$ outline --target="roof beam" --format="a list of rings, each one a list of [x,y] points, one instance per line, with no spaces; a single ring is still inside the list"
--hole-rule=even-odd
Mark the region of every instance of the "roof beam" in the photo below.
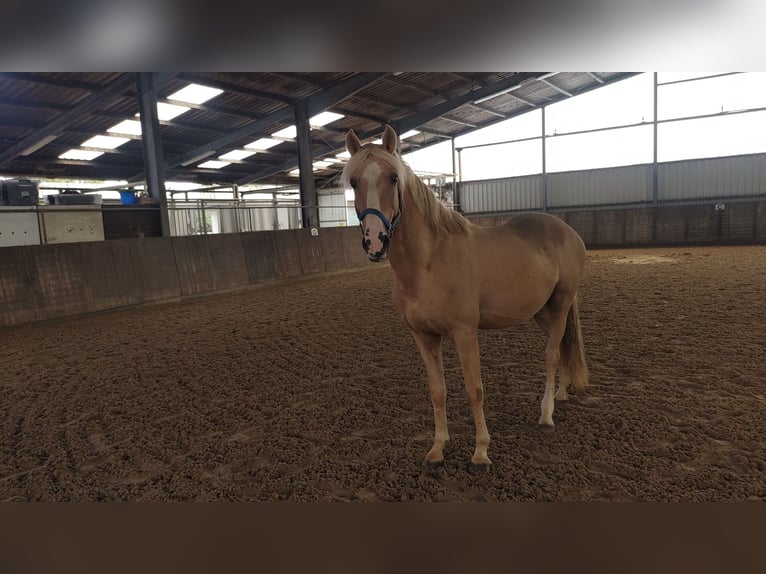
[[[347,97],[351,96],[363,89],[374,83],[381,78],[387,75],[387,72],[374,72],[370,73],[360,73],[334,86],[323,91],[304,98],[306,102],[309,118],[329,108]]]
[[[467,127],[475,129],[479,127],[475,124],[456,119],[446,115],[442,115],[437,119],[450,122]]]
[[[475,79],[468,74],[457,72],[447,72],[448,74],[465,82],[478,85],[483,85],[482,82]]]
[[[61,79],[54,77],[50,77],[40,76],[36,74],[27,72],[2,72],[1,75],[10,79],[45,85],[74,89],[85,90],[93,92],[99,91],[105,86],[88,82]]]
[[[243,87],[231,82],[212,79],[190,73],[180,73],[176,76],[182,80],[223,90],[266,100],[275,101],[291,105],[295,103],[294,99],[287,96],[266,91]]]
[[[604,80],[594,73],[590,72],[584,72],[599,83],[602,84],[604,84]]]
[[[500,118],[507,119],[510,117],[505,114],[501,113],[494,110],[485,105],[481,104],[469,103],[465,106],[485,112]]]
[[[401,86],[410,88],[423,94],[430,97],[440,98],[446,101],[450,99],[450,96],[441,91],[432,89],[413,83],[408,82],[399,78],[391,77],[387,77],[385,80]],[[496,117],[507,118],[506,115],[479,104],[467,103],[466,106],[475,109],[483,111],[496,116]],[[477,127],[467,124],[463,124],[472,127]]]
[[[543,72],[532,72],[530,73],[518,73],[506,79],[463,94],[431,108],[419,111],[394,122],[398,132],[403,133],[412,129],[418,129],[422,125],[438,117],[442,116],[452,110],[465,104],[502,90],[516,86],[525,80],[536,79]],[[241,185],[265,179],[295,167],[296,162],[293,160],[263,171],[236,182]],[[363,140],[379,133],[379,129],[365,134],[357,134]],[[341,146],[332,151],[342,151],[344,146]],[[321,155],[315,151],[313,157]],[[328,154],[325,150],[321,154]]]
[[[568,97],[573,97],[573,94],[569,92],[558,86],[546,78],[541,78],[540,81],[551,87],[555,90],[564,95]]]
[[[509,93],[504,94],[530,107],[535,108],[539,107],[539,105],[523,97],[511,92],[507,92]]]
[[[128,89],[134,87],[135,79],[133,73],[126,73],[116,79],[101,91],[94,93],[87,97],[79,104],[50,122],[39,130],[23,139],[18,143],[0,154],[0,166],[4,165],[28,149],[32,148],[41,141],[53,136],[57,136],[69,126],[97,109],[105,103],[121,94]]]
[[[189,164],[213,154],[219,149],[227,147],[244,138],[262,134],[265,129],[276,123],[294,120],[294,106],[286,106],[278,110],[266,115],[224,135],[191,150],[185,154],[170,159],[165,162],[164,169],[169,170],[180,165]],[[372,73],[360,73],[337,85],[307,97],[303,99],[309,117],[316,115],[334,104],[368,86],[384,76],[385,72],[374,72]],[[143,177],[142,172],[130,179],[139,179]]]
[[[441,116],[462,105],[482,98],[500,91],[518,86],[525,80],[534,79],[539,76],[542,72],[532,72],[528,73],[518,73],[508,78],[455,97],[441,104],[415,113],[402,119],[397,121],[397,126],[401,134],[411,129],[415,129],[421,125],[425,124],[434,119]]]

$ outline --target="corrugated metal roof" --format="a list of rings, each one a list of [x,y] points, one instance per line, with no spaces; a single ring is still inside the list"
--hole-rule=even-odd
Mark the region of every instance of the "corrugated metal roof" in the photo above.
[[[184,167],[176,159],[210,148],[214,158],[290,125],[293,118],[269,120],[272,115],[301,100],[322,103],[322,108],[342,113],[346,116],[312,132],[312,152],[315,157],[333,156],[343,150],[345,133],[352,127],[363,138],[377,137],[383,124],[418,120],[411,126],[423,132],[416,138],[401,141],[403,153],[463,134],[533,109],[519,97],[538,107],[568,97],[549,85],[528,73],[508,72],[408,72],[387,74],[347,91],[344,82],[367,79],[363,73],[347,72],[276,73],[183,72],[158,74],[158,101],[167,101],[169,95],[192,82],[224,89],[220,95],[171,120],[159,122],[163,153],[169,175],[195,180],[203,184],[266,181],[277,183],[294,183],[298,180],[287,172],[298,165],[296,142],[286,142],[220,170],[199,169],[196,162]],[[142,146],[138,137],[90,162],[60,160],[58,156],[125,119],[134,119],[139,110],[138,89],[135,74],[115,72],[85,73],[32,73],[0,72],[0,175],[11,176],[123,179],[134,178],[144,172]],[[634,74],[619,72],[576,73],[550,73],[549,81],[573,94],[615,81]],[[97,97],[116,82],[124,82],[119,91],[92,109],[83,110],[91,98]],[[510,94],[499,95],[474,106],[471,94],[492,95],[525,80],[523,85]],[[69,118],[53,140],[29,152],[47,134],[53,122],[60,122]],[[319,185],[325,185],[343,167],[339,164],[316,175]],[[216,142],[239,130],[245,131],[239,139],[220,145]],[[261,129],[248,132],[247,127],[257,122]],[[329,97],[338,90],[343,90],[339,97]]]

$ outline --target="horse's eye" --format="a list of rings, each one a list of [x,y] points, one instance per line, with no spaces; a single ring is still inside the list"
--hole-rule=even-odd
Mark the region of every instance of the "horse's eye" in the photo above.
[[[351,189],[356,189],[357,185],[357,180],[354,178],[353,177],[350,181],[350,186],[353,188]]]
[[[398,178],[397,174],[391,174],[390,179],[390,180],[392,184],[396,184],[398,182]]]

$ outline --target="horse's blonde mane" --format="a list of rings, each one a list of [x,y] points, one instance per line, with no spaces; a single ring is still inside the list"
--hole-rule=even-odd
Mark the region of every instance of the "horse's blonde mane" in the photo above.
[[[344,186],[348,186],[349,175],[362,163],[372,158],[380,159],[390,164],[393,169],[397,172],[400,182],[403,182],[403,218],[407,217],[408,205],[411,205],[423,215],[432,231],[437,235],[445,232],[462,233],[466,232],[470,224],[463,216],[456,212],[448,209],[441,204],[427,185],[419,178],[405,161],[398,155],[392,155],[378,146],[367,144],[352,156],[343,171],[341,179]]]

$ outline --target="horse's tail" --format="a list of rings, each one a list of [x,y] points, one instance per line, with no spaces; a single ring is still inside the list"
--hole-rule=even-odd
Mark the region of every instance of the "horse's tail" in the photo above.
[[[580,324],[577,298],[576,297],[568,313],[566,327],[560,346],[561,359],[560,364],[564,376],[564,380],[568,379],[577,391],[583,391],[587,388],[589,375],[585,358],[584,347]]]

